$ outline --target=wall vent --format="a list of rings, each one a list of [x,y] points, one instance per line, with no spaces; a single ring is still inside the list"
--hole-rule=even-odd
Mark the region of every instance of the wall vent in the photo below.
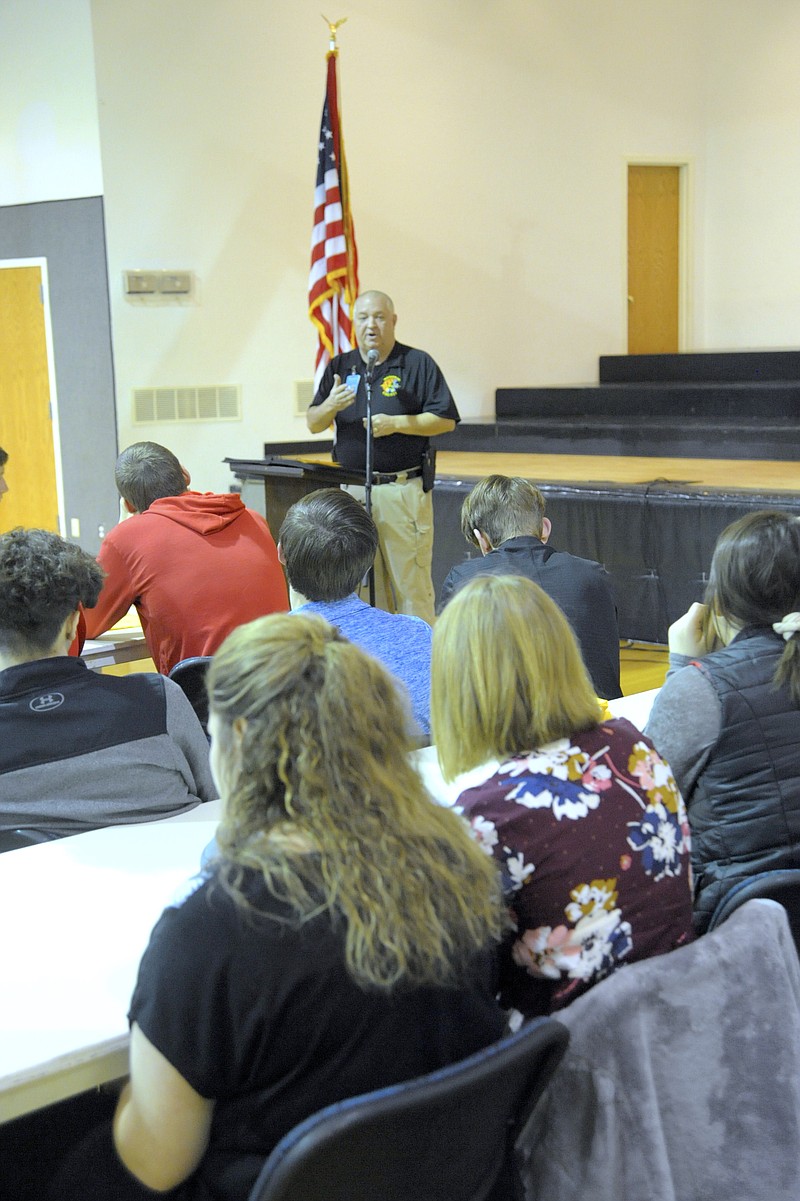
[[[217,385],[217,386],[141,388],[133,390],[133,421],[137,424],[147,424],[165,422],[241,421],[241,402],[240,387],[232,385]]]

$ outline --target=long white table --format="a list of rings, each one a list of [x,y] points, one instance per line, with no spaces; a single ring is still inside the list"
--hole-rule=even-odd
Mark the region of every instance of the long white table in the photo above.
[[[95,671],[109,666],[150,659],[150,654],[136,609],[132,606],[126,615],[110,629],[90,640],[86,640],[81,652],[81,657]]]
[[[153,926],[165,905],[175,898],[198,870],[201,852],[215,834],[220,802],[211,802],[179,817],[151,823],[113,827],[1,854],[0,863],[0,1121],[5,1121],[127,1074],[128,1037],[127,1012],[139,962]]]
[[[176,818],[145,824],[114,827],[0,854],[0,1123],[127,1074],[128,1039],[127,1012],[139,962],[153,925],[162,911],[198,870],[201,852],[214,836],[221,803],[212,801]],[[452,805],[456,797],[441,777],[433,747],[415,753],[416,762],[432,796],[441,804]],[[609,703],[615,716],[626,716],[642,729],[657,689]]]
[[[610,709],[615,717],[626,718],[642,732],[645,728],[653,702],[660,689],[656,688],[608,701]]]
[[[111,631],[97,639],[85,641],[80,657],[94,670],[99,670],[104,667],[130,662],[145,660],[150,658],[150,652],[142,631]]]

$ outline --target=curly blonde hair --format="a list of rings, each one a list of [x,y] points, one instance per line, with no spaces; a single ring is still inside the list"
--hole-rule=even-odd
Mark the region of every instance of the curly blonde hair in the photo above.
[[[220,881],[241,904],[243,869],[259,870],[273,896],[288,905],[300,923],[326,911],[344,931],[346,962],[351,976],[362,986],[390,989],[399,984],[456,985],[465,979],[475,954],[502,935],[503,917],[497,873],[492,860],[477,847],[460,817],[432,803],[411,760],[406,716],[394,680],[379,663],[316,616],[280,614],[261,618],[232,632],[215,656],[208,675],[210,707],[217,740],[216,767],[225,806],[217,838],[221,854]]]

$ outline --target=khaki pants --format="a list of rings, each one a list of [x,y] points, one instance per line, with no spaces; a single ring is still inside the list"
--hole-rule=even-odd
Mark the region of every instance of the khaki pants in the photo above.
[[[376,605],[386,611],[415,615],[433,625],[435,619],[434,594],[431,576],[433,545],[433,513],[432,492],[423,493],[421,478],[372,486],[372,513],[379,535],[379,548],[375,563]],[[346,490],[363,503],[364,487],[347,485]],[[366,588],[361,592],[366,598]]]

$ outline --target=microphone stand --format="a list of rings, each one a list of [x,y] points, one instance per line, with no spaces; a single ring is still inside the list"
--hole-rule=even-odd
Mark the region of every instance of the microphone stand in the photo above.
[[[374,438],[372,426],[372,383],[374,372],[375,362],[368,362],[365,375],[366,397],[365,484],[365,507],[367,514],[371,516],[372,508],[372,497],[374,450],[373,442]],[[375,607],[375,577],[373,561],[368,573],[369,602],[370,606]]]

